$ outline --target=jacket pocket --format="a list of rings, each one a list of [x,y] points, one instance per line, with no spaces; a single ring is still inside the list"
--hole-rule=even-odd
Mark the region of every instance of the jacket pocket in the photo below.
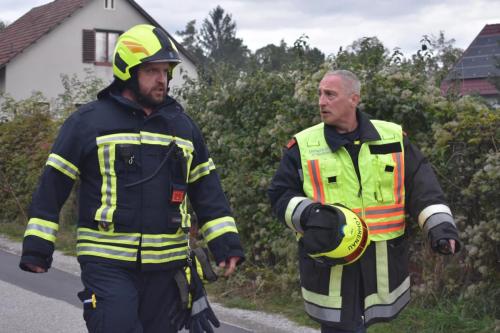
[[[101,299],[91,290],[86,288],[77,294],[83,306],[83,317],[86,323],[87,328],[89,332],[94,333],[99,333],[104,332],[103,328],[104,322],[104,311],[103,307],[99,304]]]
[[[398,287],[406,278],[409,274],[408,269],[408,242],[405,235],[386,241],[387,243],[388,269],[389,268],[389,286],[391,291]]]
[[[140,171],[140,146],[133,144],[117,144],[115,150],[115,169],[117,176],[126,176],[137,173]]]
[[[391,155],[378,155],[375,159],[375,167],[377,174],[374,194],[376,202],[385,203],[392,203],[394,200],[394,182],[396,167]]]
[[[329,295],[330,275],[330,269],[332,268],[326,265],[322,265],[316,262],[304,253],[299,256],[299,263],[300,277],[301,287],[309,291],[319,294],[325,295]]]

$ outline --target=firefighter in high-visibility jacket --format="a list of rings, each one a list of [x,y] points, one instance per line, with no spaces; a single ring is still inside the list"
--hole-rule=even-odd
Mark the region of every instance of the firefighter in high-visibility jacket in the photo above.
[[[174,67],[181,61],[174,43],[164,31],[151,25],[137,25],[122,34],[117,42],[113,58],[114,82],[98,94],[98,99],[81,107],[65,121],[53,146],[31,204],[30,216],[24,238],[20,268],[32,272],[45,272],[50,268],[59,224],[59,212],[77,178],[80,180],[77,231],[77,257],[82,269],[83,292],[78,293],[84,307],[84,318],[90,332],[175,332],[182,327],[190,328],[190,332],[212,331],[210,327],[199,329],[209,321],[215,323],[202,286],[195,284],[201,281],[192,263],[199,263],[188,253],[191,218],[187,205],[188,198],[197,216],[197,226],[219,266],[224,267],[228,276],[244,258],[235,222],[212,161],[199,129],[178,103],[167,94]],[[179,272],[183,272],[186,290],[180,290],[181,280],[174,277]],[[190,301],[182,309],[180,295]],[[177,312],[188,314],[180,317]]]
[[[455,254],[460,248],[457,230],[450,210],[431,166],[414,145],[404,135],[401,127],[393,123],[370,119],[356,108],[360,99],[360,82],[352,72],[339,70],[328,72],[319,83],[319,105],[322,122],[297,134],[289,141],[268,192],[274,212],[289,227],[296,232],[299,246],[301,287],[306,313],[321,324],[322,332],[365,332],[367,325],[393,319],[410,301],[410,280],[408,272],[407,245],[405,230],[405,214],[409,213],[419,223],[433,250],[445,254]],[[329,259],[328,243],[343,246],[332,234],[328,221],[336,220],[336,213],[330,208],[333,203],[355,212],[366,223],[369,234],[369,246],[355,250],[363,255]],[[353,247],[360,246],[358,241]]]

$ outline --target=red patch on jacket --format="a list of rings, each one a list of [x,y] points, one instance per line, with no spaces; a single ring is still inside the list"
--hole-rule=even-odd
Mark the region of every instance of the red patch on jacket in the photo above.
[[[290,140],[289,141],[286,146],[289,149],[291,149],[297,142],[295,138],[293,138]]]
[[[174,190],[172,193],[171,202],[174,203],[182,203],[184,199],[185,192],[180,190]]]

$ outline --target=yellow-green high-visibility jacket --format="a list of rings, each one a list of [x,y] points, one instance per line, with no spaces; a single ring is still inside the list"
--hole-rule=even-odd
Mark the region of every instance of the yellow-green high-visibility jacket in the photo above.
[[[331,127],[321,123],[296,134],[284,150],[281,162],[268,191],[274,213],[290,228],[300,236],[312,205],[340,203],[348,207],[364,218],[369,227],[372,242],[361,259],[351,265],[327,267],[316,262],[305,254],[299,240],[300,268],[302,291],[307,313],[314,319],[343,329],[355,329],[358,324],[354,318],[363,316],[366,324],[393,319],[410,300],[410,281],[408,273],[407,243],[405,233],[405,213],[409,213],[419,224],[428,237],[458,239],[456,228],[450,210],[446,204],[442,190],[430,165],[418,150],[404,135],[400,126],[389,122],[370,120],[364,113],[357,111],[359,141],[350,144]],[[347,148],[349,144],[357,145],[357,159],[358,173],[352,157]]]
[[[361,216],[369,226],[371,240],[385,240],[397,237],[403,234],[405,226],[404,159],[403,136],[401,126],[392,123],[381,121],[371,121],[381,138],[361,145],[358,159],[360,176],[359,180],[348,151],[343,147],[332,153],[325,139],[323,122],[300,133],[295,136],[300,150],[303,176],[303,189],[306,196],[316,202],[325,203],[339,203],[349,208]]]
[[[139,261],[143,270],[161,270],[185,264],[187,249],[187,232],[192,222],[187,207],[188,197],[197,216],[198,227],[218,263],[231,256],[244,257],[234,220],[227,200],[224,194],[212,160],[198,128],[176,101],[169,97],[151,114],[146,116],[138,105],[124,98],[116,91],[108,89],[100,93],[98,100],[83,106],[65,121],[53,146],[31,204],[29,220],[24,239],[21,266],[29,263],[49,268],[59,225],[59,213],[75,181],[79,179],[79,198],[77,224],[77,255],[80,262],[101,262],[135,268]]]

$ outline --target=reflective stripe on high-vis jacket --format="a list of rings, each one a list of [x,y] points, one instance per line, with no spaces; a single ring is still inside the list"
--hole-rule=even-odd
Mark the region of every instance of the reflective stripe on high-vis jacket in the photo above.
[[[340,322],[342,304],[341,289],[342,271],[344,266],[339,265],[331,267],[330,271],[330,278],[328,295],[324,295],[310,291],[302,287],[302,296],[305,302],[305,308],[307,313],[314,318],[330,322]]]
[[[46,165],[50,166],[54,168],[72,179],[75,180],[79,173],[79,169],[72,163],[68,161],[61,156],[54,153],[51,153],[48,158]]]
[[[37,218],[30,218],[25,232],[24,237],[31,235],[39,237],[51,242],[54,243],[56,239],[56,236],[59,226],[58,224],[53,222]]]
[[[323,183],[321,177],[321,173],[319,165],[321,161],[317,160],[307,160],[307,168],[310,179],[312,186],[313,201],[322,203],[323,205],[325,202],[325,197]]]
[[[418,218],[418,222],[420,226],[423,230],[426,235],[429,233],[429,230],[438,225],[444,223],[449,223],[455,226],[455,223],[450,209],[447,205],[441,204],[434,204],[436,205],[431,205],[425,208],[419,213]]]
[[[119,233],[97,230],[86,228],[78,228],[77,233],[77,256],[88,255],[95,256],[125,261],[136,261],[140,245],[141,247],[141,261],[146,264],[157,263],[165,263],[177,260],[182,260],[187,258],[187,236],[180,227],[176,234],[150,234],[130,233]]]
[[[400,230],[404,230],[405,224],[405,209],[403,205],[399,204],[365,208],[364,213],[364,217],[369,229],[371,235],[384,234],[389,235],[394,232],[398,234]],[[353,211],[359,215],[363,215],[363,208],[354,208]]]
[[[215,170],[215,165],[212,159],[210,157],[207,162],[199,164],[191,170],[188,182],[192,183],[201,178],[204,176],[208,175],[213,170]]]
[[[187,242],[184,247],[180,248],[167,249],[163,250],[141,250],[141,259],[142,263],[147,264],[151,264],[166,263],[179,260],[183,260],[187,258]]]
[[[204,238],[207,242],[218,237],[219,236],[228,232],[232,232],[236,233],[238,232],[236,226],[234,218],[230,216],[223,217],[206,222],[201,228],[200,230]]]
[[[387,240],[403,235],[405,228],[404,154],[402,128],[398,125],[381,121],[372,121],[381,138],[377,140],[362,143],[360,148],[358,161],[360,175],[359,180],[350,155],[345,148],[341,147],[335,152],[331,151],[324,137],[324,124],[320,123],[299,133],[295,137],[299,146],[303,175],[303,189],[308,198],[316,202],[331,204],[341,204],[353,210],[364,219],[370,230],[370,239],[376,241]]]
[[[289,202],[286,209],[285,214],[285,221],[288,227],[294,231],[299,233],[303,233],[302,225],[301,227],[300,222],[301,215],[307,206],[314,203],[313,201],[306,197],[293,197]]]
[[[136,261],[138,249],[140,243],[141,235],[138,233],[118,233],[102,231],[86,228],[78,228],[77,233],[77,256],[81,256],[85,255],[101,257],[125,261]]]
[[[392,318],[397,314],[407,305],[410,300],[410,278],[409,276],[397,287],[394,290],[390,291],[389,286],[389,271],[388,266],[387,241],[375,242],[376,248],[376,256],[377,292],[365,298],[365,322],[367,323],[373,319],[378,318]]]
[[[155,234],[157,235],[149,234],[143,234],[142,238],[141,247],[170,247],[182,245],[187,245],[187,241],[188,239],[187,234],[183,232],[181,228],[179,228],[176,234]]]

